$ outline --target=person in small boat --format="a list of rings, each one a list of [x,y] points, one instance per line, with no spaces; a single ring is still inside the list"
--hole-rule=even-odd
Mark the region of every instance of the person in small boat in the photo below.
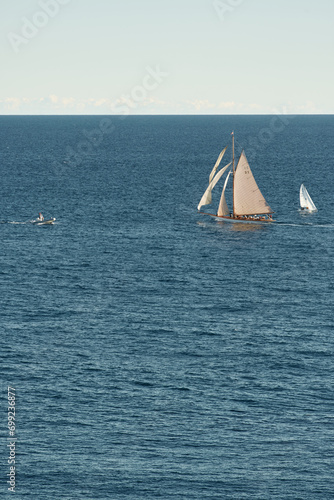
[[[39,217],[36,219],[39,221],[43,221],[44,219],[44,217],[40,211],[39,213]]]

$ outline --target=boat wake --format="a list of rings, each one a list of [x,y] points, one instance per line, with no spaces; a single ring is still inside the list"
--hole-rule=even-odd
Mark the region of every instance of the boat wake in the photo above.
[[[52,220],[49,220],[41,222],[33,220],[25,221],[0,221],[0,224],[4,224],[21,225],[27,225],[44,226],[48,226],[57,224],[59,223],[55,222],[55,219],[50,219]]]
[[[28,224],[28,222],[10,221],[0,221],[0,224],[7,224],[22,225]]]
[[[334,224],[329,224],[323,223],[325,224],[317,223],[306,222],[300,223],[292,223],[280,222],[279,221],[272,223],[275,225],[287,226],[296,227],[304,227],[306,226],[326,228],[333,228],[334,226]]]

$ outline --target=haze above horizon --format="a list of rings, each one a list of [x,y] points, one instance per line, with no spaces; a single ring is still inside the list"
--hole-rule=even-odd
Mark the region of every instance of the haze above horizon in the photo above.
[[[334,38],[332,23],[334,16],[334,3],[329,0],[281,0],[277,2],[265,0],[171,0],[167,2],[127,0],[18,0],[6,4],[6,15],[1,16],[3,76],[0,94],[0,114],[95,114],[278,114],[334,114],[333,92],[334,70],[330,61]]]

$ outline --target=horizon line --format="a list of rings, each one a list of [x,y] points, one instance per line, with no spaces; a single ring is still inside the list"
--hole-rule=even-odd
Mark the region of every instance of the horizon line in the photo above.
[[[312,116],[334,116],[334,113],[331,112],[327,113],[260,113],[233,113],[229,114],[209,113],[197,113],[199,114],[191,113],[158,113],[128,114],[127,115],[121,114],[106,114],[108,113],[99,114],[87,113],[89,114],[80,113],[76,113],[72,114],[68,113],[42,113],[44,114],[36,113],[0,113],[0,117],[9,116],[78,116],[94,116],[98,117],[102,116],[113,117],[119,117],[123,119],[131,117],[144,117],[179,116],[191,116],[195,117],[200,116],[215,116],[219,117],[246,116]]]

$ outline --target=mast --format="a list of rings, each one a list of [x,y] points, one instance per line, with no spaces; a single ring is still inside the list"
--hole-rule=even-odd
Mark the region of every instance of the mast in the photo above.
[[[233,173],[234,175],[235,167],[234,152],[234,130],[231,135],[232,135],[232,161],[233,169]]]
[[[235,174],[235,163],[234,146],[234,131],[232,131],[232,161],[233,179],[233,217],[235,216],[234,199],[234,192]]]

